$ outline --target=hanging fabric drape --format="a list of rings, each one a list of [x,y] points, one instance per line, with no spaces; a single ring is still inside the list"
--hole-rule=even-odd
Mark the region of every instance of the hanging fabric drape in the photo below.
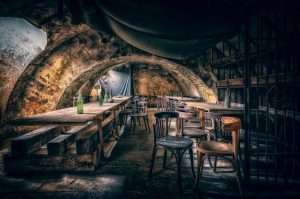
[[[121,72],[112,70],[108,72],[107,73],[107,74],[101,77],[100,78],[101,85],[104,87],[105,91],[109,92],[112,91],[112,95],[114,96],[123,95],[123,96],[127,95],[127,96],[131,95],[131,78],[130,74],[126,72]]]

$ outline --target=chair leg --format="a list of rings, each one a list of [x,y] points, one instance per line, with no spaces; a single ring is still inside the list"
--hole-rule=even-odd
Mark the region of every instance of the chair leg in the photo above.
[[[134,118],[132,117],[130,117],[130,129],[128,130],[132,131],[133,123]]]
[[[211,168],[213,168],[213,166],[211,160],[211,156],[208,156],[208,161]]]
[[[196,191],[198,186],[200,177],[202,173],[204,160],[205,154],[200,152],[197,152],[197,166],[196,177],[194,185],[194,191]]]
[[[184,153],[180,153],[182,152],[180,150],[176,150],[175,153],[176,160],[177,166],[177,176],[178,182],[179,192],[182,193],[182,189],[181,176],[181,163],[182,157]]]
[[[163,168],[165,168],[166,164],[167,152],[166,148],[164,151],[164,157],[163,164]]]
[[[124,124],[125,128],[127,124],[128,114],[125,114],[124,119],[123,117],[124,121],[123,120]]]
[[[136,123],[136,118],[133,118],[133,135],[135,133]]]
[[[147,118],[143,117],[144,124],[146,132],[148,129],[147,128],[146,119]]]
[[[190,158],[191,164],[192,173],[194,178],[196,177],[194,169],[193,153],[192,147],[191,149],[189,149]]]
[[[217,171],[216,172],[217,166],[217,158],[219,157],[215,156],[214,165],[213,172],[216,173]]]
[[[155,146],[154,145],[152,153],[151,166],[150,164],[149,178],[151,178],[154,164],[156,154],[157,150],[157,147]]]
[[[150,129],[148,116],[146,116],[146,120],[149,133],[150,134],[151,134],[151,130]]]
[[[240,192],[241,198],[244,198],[244,193],[242,185],[241,175],[240,171],[239,162],[238,162],[239,160],[234,161],[236,162],[236,166],[235,164],[236,170],[236,174],[238,186]]]

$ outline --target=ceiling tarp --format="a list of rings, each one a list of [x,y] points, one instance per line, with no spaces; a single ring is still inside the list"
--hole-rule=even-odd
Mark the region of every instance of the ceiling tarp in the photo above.
[[[80,0],[80,5],[83,11],[83,17],[86,23],[91,22],[91,26],[95,28],[100,32],[106,32],[110,30],[130,44],[138,48],[156,55],[169,58],[179,59],[183,59],[200,52],[212,46],[217,42],[227,37],[231,36],[239,30],[243,19],[242,14],[242,6],[239,0],[188,0],[184,1],[158,0],[147,1],[125,0],[98,0],[90,1]]]

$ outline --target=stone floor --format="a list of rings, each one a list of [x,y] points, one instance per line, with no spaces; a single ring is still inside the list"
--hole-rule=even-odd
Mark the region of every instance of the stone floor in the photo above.
[[[206,162],[204,167],[203,176],[200,180],[199,188],[196,193],[192,191],[194,180],[191,173],[189,159],[187,155],[184,158],[182,164],[182,175],[183,193],[179,195],[176,174],[176,169],[175,158],[169,158],[167,162],[167,168],[162,169],[162,150],[158,153],[155,164],[152,178],[148,180],[148,174],[151,156],[152,142],[152,138],[153,134],[149,134],[143,126],[138,127],[134,135],[130,132],[128,127],[125,128],[124,132],[119,139],[110,157],[103,160],[103,163],[97,171],[85,173],[53,174],[46,174],[35,176],[30,175],[18,177],[0,176],[0,199],[23,198],[33,199],[42,198],[70,198],[74,199],[87,198],[126,198],[130,199],[141,198],[202,198],[206,199],[219,198],[240,198],[235,178],[230,174],[214,174],[211,170]],[[285,188],[269,189],[260,189],[254,186],[245,188],[247,198],[300,198],[300,191],[290,190]],[[224,167],[227,164],[220,162]],[[154,112],[150,110],[150,114]]]

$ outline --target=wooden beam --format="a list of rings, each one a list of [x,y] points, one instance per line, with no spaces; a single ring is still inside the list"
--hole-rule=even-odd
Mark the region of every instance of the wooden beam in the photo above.
[[[235,78],[237,79],[233,79],[221,80],[217,82],[217,86],[218,88],[237,87],[243,87],[244,85],[244,78]],[[265,85],[267,82],[267,75],[263,75],[258,77],[254,76],[251,77],[251,86],[256,85],[254,86],[261,85]],[[278,77],[278,82],[276,83],[293,83],[293,75],[295,74],[290,73],[286,74],[286,82],[285,79],[285,74],[283,73],[279,73],[277,79]],[[275,84],[276,82],[276,75],[274,74],[272,74],[268,76],[268,83],[271,84]],[[298,71],[295,75],[295,83],[300,83],[300,74]]]

